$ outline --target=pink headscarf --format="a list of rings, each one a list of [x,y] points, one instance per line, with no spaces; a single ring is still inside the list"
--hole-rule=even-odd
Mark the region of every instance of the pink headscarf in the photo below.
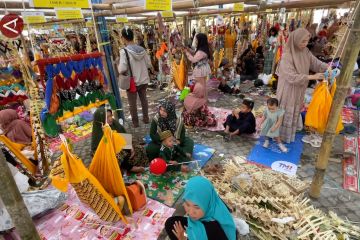
[[[189,112],[193,112],[200,108],[207,103],[207,95],[206,82],[206,78],[199,80],[196,84],[192,93],[187,96],[184,101],[184,105],[186,110]]]
[[[18,115],[16,111],[12,109],[7,109],[5,110],[0,111],[0,124],[5,136],[9,138],[12,141],[18,143],[26,144],[30,144],[31,143],[32,133],[31,126],[24,121],[19,119]]]
[[[310,38],[311,35],[306,29],[302,28],[298,28],[290,34],[290,36],[286,45],[282,61],[287,61],[287,59],[291,59],[292,58],[294,65],[298,74],[308,74],[310,67],[309,51],[307,48],[303,49],[300,49],[299,46],[304,39],[309,38]]]

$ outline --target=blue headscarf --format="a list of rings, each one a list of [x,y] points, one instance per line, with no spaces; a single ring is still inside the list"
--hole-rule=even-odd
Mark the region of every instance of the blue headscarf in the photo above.
[[[187,184],[185,190],[183,199],[190,201],[200,207],[204,213],[204,217],[198,220],[193,220],[188,216],[188,222],[187,233],[189,240],[208,240],[205,228],[201,221],[212,221],[216,220],[220,225],[227,236],[228,240],[236,240],[236,229],[234,221],[232,216],[228,209],[224,203],[220,198],[209,180],[201,176],[197,176],[190,179]]]

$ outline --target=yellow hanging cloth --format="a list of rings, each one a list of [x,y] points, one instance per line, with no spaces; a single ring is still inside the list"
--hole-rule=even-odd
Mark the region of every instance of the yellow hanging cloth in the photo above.
[[[36,171],[36,165],[31,162],[28,158],[24,156],[21,152],[25,145],[23,144],[16,143],[12,141],[4,135],[0,135],[0,141],[15,155],[17,159],[21,161],[21,162],[24,166],[30,173],[30,174],[35,175]]]
[[[184,55],[182,55],[179,66],[178,64],[177,66],[175,59],[173,62],[173,79],[175,84],[178,89],[182,91],[186,85],[187,83],[187,75],[186,66],[184,58]]]
[[[254,51],[256,51],[256,49],[257,49],[259,45],[259,41],[256,39],[254,39],[251,44]]]
[[[218,62],[219,58],[219,54],[218,50],[215,50],[213,54],[213,63],[214,63],[212,67],[212,71],[213,75],[217,76],[216,75],[217,71],[217,67],[219,63]]]
[[[224,42],[225,50],[225,58],[229,60],[230,61],[232,61],[233,57],[233,50],[235,43],[235,39],[233,34],[232,34],[230,29],[227,29],[225,33],[225,38]]]
[[[103,221],[116,222],[120,220],[127,224],[128,222],[121,212],[121,210],[114,200],[114,197],[106,191],[102,185],[89,171],[84,165],[81,159],[71,153],[66,143],[62,143],[61,148],[63,154],[60,159],[54,162],[54,164],[49,177],[52,179],[52,185],[61,191],[66,192],[69,184],[71,184],[76,192],[81,202],[91,207]],[[129,210],[132,212],[131,206],[128,201]],[[108,161],[110,159],[104,159],[104,161]],[[122,182],[122,178],[118,180]],[[107,144],[112,146],[114,144]]]
[[[115,131],[111,130],[110,126],[106,124],[103,128],[104,134],[100,142],[92,160],[91,164],[89,168],[90,173],[100,181],[107,192],[115,196],[125,195],[128,200],[126,189],[123,180],[121,172],[116,156],[117,152],[118,154],[126,144],[125,140],[120,134]]]
[[[322,133],[324,132],[326,127],[329,115],[332,102],[332,96],[330,92],[326,81],[318,85],[315,89],[313,95],[312,101],[309,105],[305,120],[305,125],[314,129],[316,129],[317,132]],[[341,116],[339,116],[339,121],[336,130],[336,134],[343,130],[343,125],[341,120]],[[336,85],[332,87],[336,89]]]
[[[218,66],[217,64],[216,69],[219,68],[220,65],[224,57],[224,49],[222,49],[224,48],[220,49],[218,59]],[[232,61],[230,59],[227,60]]]

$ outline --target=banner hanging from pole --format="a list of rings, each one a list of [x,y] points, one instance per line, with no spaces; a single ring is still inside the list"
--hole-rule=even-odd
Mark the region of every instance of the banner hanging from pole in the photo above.
[[[116,18],[116,22],[119,23],[128,23],[128,19],[127,15],[117,15]]]
[[[55,11],[57,19],[61,20],[72,19],[81,19],[83,18],[83,14],[80,8],[79,9],[63,8],[56,8]]]
[[[29,1],[29,5],[30,7],[47,8],[90,8],[90,0],[31,0]]]
[[[233,10],[233,11],[240,12],[244,11],[244,6],[245,8],[244,3],[245,2],[242,2],[238,3],[234,3]]]
[[[21,12],[21,14],[25,23],[29,24],[36,23],[42,23],[46,22],[46,21],[45,17],[44,12],[33,12],[23,11],[25,12]]]
[[[172,11],[172,0],[145,0],[145,9],[147,10],[164,11]]]
[[[173,11],[162,11],[161,14],[163,18],[173,18],[174,16]]]

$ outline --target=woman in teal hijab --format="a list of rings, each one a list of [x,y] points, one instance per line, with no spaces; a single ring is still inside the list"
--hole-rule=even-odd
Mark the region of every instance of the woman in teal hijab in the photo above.
[[[236,227],[232,216],[224,202],[221,200],[213,186],[209,180],[201,176],[196,176],[189,180],[186,186],[183,199],[184,199],[184,207],[188,217],[175,216],[168,219],[165,224],[165,228],[171,240],[183,240],[187,239],[192,240],[236,240]],[[185,235],[186,231],[187,238]]]

